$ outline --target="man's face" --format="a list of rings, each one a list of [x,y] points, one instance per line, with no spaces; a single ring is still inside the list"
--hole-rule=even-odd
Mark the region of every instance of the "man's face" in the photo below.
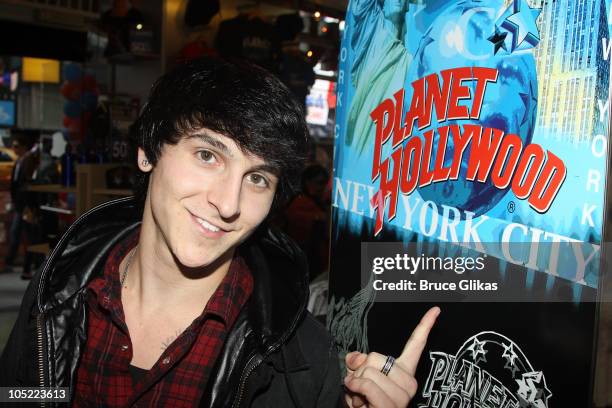
[[[249,236],[266,217],[272,204],[279,179],[261,158],[242,152],[232,139],[206,129],[200,129],[185,137],[176,145],[164,145],[160,158],[152,170],[143,166],[144,152],[139,149],[139,165],[142,170],[151,172],[145,208],[145,219],[149,210],[155,225],[143,226],[143,233],[153,234],[155,247],[161,256],[174,256],[179,263],[187,267],[196,268],[231,259],[235,248]]]
[[[20,157],[24,155],[26,151],[25,147],[18,142],[16,141],[15,140],[12,144],[12,149],[14,150],[15,154]]]

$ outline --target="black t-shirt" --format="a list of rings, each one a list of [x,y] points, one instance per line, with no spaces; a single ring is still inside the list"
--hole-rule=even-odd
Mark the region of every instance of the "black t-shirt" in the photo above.
[[[307,96],[315,80],[315,74],[311,65],[302,56],[290,54],[284,54],[281,59],[279,71],[279,77],[291,91],[301,104],[304,105]]]
[[[147,374],[148,374],[149,370],[134,366],[130,364],[129,366],[129,370],[134,384],[135,384],[142,381]]]
[[[227,58],[242,58],[261,66],[273,72],[277,72],[277,64],[279,52],[279,43],[274,29],[272,25],[268,24],[259,18],[250,18],[244,14],[240,16],[221,22],[217,35],[215,43],[215,47],[221,56]]]

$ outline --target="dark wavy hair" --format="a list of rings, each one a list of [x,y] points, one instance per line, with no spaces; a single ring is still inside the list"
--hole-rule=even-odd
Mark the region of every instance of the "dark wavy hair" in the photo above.
[[[285,85],[270,73],[259,67],[242,61],[227,61],[211,58],[201,58],[180,66],[160,78],[152,87],[148,101],[130,130],[132,157],[136,157],[137,147],[142,148],[150,162],[155,166],[162,153],[162,147],[166,144],[174,145],[189,133],[202,128],[207,128],[233,139],[243,152],[257,155],[277,171],[279,182],[272,208],[277,208],[288,200],[297,190],[308,147],[308,133],[302,109]],[[137,170],[135,189],[136,196],[142,204],[146,196],[149,174]]]

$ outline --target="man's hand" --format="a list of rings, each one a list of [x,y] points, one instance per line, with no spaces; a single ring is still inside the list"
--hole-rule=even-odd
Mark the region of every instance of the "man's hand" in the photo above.
[[[439,307],[433,307],[425,314],[407,341],[401,354],[395,361],[387,376],[380,372],[387,360],[386,356],[374,352],[367,354],[352,352],[346,355],[347,376],[344,382],[348,391],[345,398],[347,405],[352,408],[366,407],[371,408],[403,408],[407,406],[417,392],[417,382],[414,376],[421,355],[427,341],[428,336],[440,312]]]

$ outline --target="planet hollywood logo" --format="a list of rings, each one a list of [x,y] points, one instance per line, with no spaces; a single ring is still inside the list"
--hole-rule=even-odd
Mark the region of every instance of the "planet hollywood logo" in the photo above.
[[[511,340],[505,336],[495,332],[485,331],[469,338],[460,348],[456,355],[439,352],[430,352],[432,366],[422,393],[425,402],[418,405],[419,408],[548,408],[548,400],[553,396],[547,385],[543,372],[535,370],[520,348]]]
[[[538,143],[532,143],[538,108],[538,80],[533,50],[540,42],[536,21],[542,10],[529,7],[527,0],[514,0],[509,6],[502,6],[503,2],[465,1],[448,3],[422,36],[405,78],[404,84],[369,113],[374,125],[371,183],[379,182],[379,190],[371,196],[370,203],[375,212],[375,236],[381,232],[385,221],[392,221],[397,214],[398,198],[417,192],[425,200],[470,212],[476,217],[490,211],[510,190],[518,200],[525,200],[531,209],[539,213],[548,212],[567,176],[567,168],[562,158]]]

